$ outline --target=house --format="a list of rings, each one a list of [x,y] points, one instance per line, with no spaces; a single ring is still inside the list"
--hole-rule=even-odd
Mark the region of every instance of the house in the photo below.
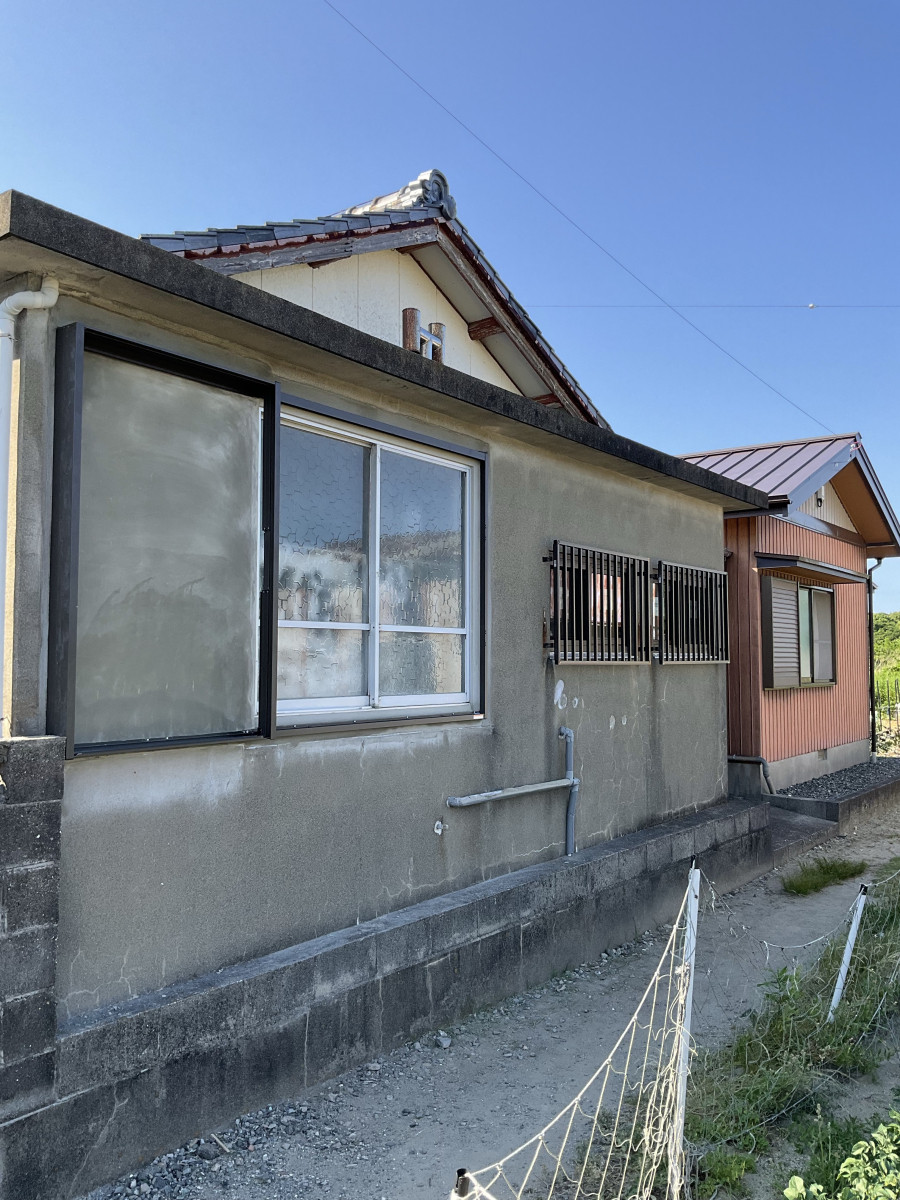
[[[245,1110],[300,1089],[672,917],[694,854],[721,885],[736,884],[772,864],[766,803],[726,798],[727,601],[722,514],[765,510],[766,492],[615,435],[457,221],[444,177],[429,172],[398,193],[330,219],[140,241],[12,191],[0,197],[0,417],[11,400],[8,557],[0,762],[0,1027],[0,1198],[54,1200],[75,1195]]]
[[[725,522],[731,622],[731,661],[728,668],[729,755],[764,759],[775,790],[867,760],[875,748],[870,704],[871,650],[869,619],[872,578],[866,561],[900,555],[900,526],[857,432],[688,455],[685,460],[768,492],[770,511],[727,515]],[[759,766],[735,763],[731,769],[740,789],[759,785]]]

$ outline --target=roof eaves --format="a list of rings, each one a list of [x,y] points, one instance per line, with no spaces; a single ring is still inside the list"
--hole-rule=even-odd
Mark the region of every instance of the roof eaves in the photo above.
[[[431,392],[629,464],[628,474],[642,479],[648,473],[656,486],[686,485],[710,496],[734,501],[738,507],[760,508],[769,502],[765,493],[713,474],[679,458],[626,439],[607,428],[590,424],[559,409],[549,409],[487,382],[410,352],[261,290],[234,286],[232,281],[193,262],[20,193],[13,191],[0,194],[0,245],[6,238],[59,258],[82,263],[97,270],[197,306],[228,320],[238,321],[358,368],[363,372],[399,379],[426,394]]]

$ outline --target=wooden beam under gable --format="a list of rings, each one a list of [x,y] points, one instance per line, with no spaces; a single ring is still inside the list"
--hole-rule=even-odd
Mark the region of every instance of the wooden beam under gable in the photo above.
[[[468,324],[468,334],[471,340],[476,341],[482,341],[487,338],[496,334],[503,332],[503,327],[494,315]]]
[[[585,420],[586,414],[582,409],[566,392],[555,378],[542,358],[528,341],[513,320],[499,308],[497,298],[449,236],[439,226],[437,242],[441,249],[466,283],[486,308],[495,313],[494,319],[501,328],[497,331],[505,334],[563,408],[571,414]]]

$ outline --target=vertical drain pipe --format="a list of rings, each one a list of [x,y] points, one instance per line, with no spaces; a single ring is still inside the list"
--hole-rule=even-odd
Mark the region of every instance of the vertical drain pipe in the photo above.
[[[559,730],[559,737],[566,740],[565,759],[565,776],[569,781],[570,787],[566,813],[566,856],[572,856],[575,852],[575,822],[580,784],[580,779],[574,776],[574,732],[570,727],[562,726]]]
[[[875,762],[877,757],[876,687],[875,674],[874,627],[874,589],[873,572],[881,566],[883,561],[880,557],[867,572],[868,626],[869,674],[870,723],[870,762]]]
[[[44,276],[41,291],[22,291],[11,295],[0,301],[0,728],[2,728],[9,699],[4,694],[6,648],[6,607],[10,462],[12,449],[11,442],[12,380],[13,375],[15,319],[24,309],[48,309],[56,304],[59,293],[58,280]],[[3,731],[9,735],[12,731],[11,727]]]

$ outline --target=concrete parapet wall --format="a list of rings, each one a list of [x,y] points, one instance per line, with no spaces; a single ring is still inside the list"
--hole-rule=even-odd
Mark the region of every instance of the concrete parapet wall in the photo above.
[[[411,1036],[533,985],[672,917],[681,901],[692,856],[722,890],[736,887],[773,866],[767,804],[732,801],[551,862],[538,864],[221,971],[73,1019],[59,1030],[54,1099],[0,1126],[0,1200],[61,1200],[79,1194],[240,1113],[292,1094],[402,1043]]]

